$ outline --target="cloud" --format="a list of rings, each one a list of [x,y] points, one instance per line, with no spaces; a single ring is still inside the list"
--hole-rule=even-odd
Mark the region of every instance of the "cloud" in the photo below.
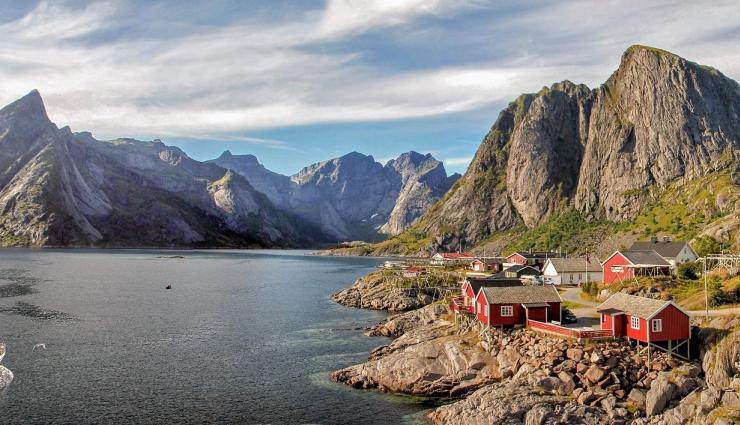
[[[441,161],[446,165],[453,166],[459,166],[463,165],[467,166],[472,160],[472,157],[453,157],[451,158],[446,158]]]
[[[455,0],[379,0],[375,1],[330,0],[324,8],[292,10],[284,16],[256,19],[224,17],[223,22],[203,24],[195,10],[162,29],[170,14],[144,9],[136,17],[126,13],[146,7],[125,2],[97,3],[75,8],[63,3],[42,2],[24,17],[0,25],[0,103],[5,104],[36,87],[42,92],[51,118],[60,124],[94,132],[99,137],[237,137],[258,129],[328,123],[398,120],[480,110],[507,102],[518,95],[566,78],[593,85],[603,82],[618,63],[619,54],[632,43],[652,44],[717,67],[731,76],[740,74],[740,61],[734,51],[740,37],[733,2],[696,2],[689,5],[665,0],[646,7],[640,3],[575,1],[523,7],[518,3],[463,3]],[[250,140],[265,146],[282,146]]]
[[[371,28],[393,26],[402,24],[418,16],[444,13],[456,8],[464,7],[465,2],[458,0],[329,0],[327,6],[320,23],[318,33],[324,37],[337,37],[349,33],[360,33]]]

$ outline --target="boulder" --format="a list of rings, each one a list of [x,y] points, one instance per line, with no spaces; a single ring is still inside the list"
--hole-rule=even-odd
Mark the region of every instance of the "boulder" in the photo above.
[[[646,394],[645,405],[645,411],[647,416],[653,416],[663,411],[669,401],[677,394],[678,390],[677,386],[662,376],[660,378],[652,382],[650,389]]]
[[[6,388],[6,387],[10,385],[14,378],[12,371],[1,365],[0,366],[0,389]]]
[[[557,376],[561,383],[558,390],[559,394],[564,395],[568,395],[572,394],[575,389],[576,385],[571,375],[568,372],[560,371]]]
[[[594,384],[598,382],[603,379],[607,372],[602,368],[596,365],[592,365],[584,374],[584,379]]]
[[[582,405],[586,405],[595,400],[596,398],[594,394],[590,391],[584,391],[577,397],[577,402]]]
[[[545,377],[538,380],[535,387],[549,393],[553,394],[557,392],[561,385],[561,381],[556,377]]]
[[[646,392],[643,390],[635,388],[636,389],[632,389],[628,395],[628,400],[634,407],[639,408],[644,408],[646,401]]]
[[[577,362],[581,360],[583,357],[584,352],[582,349],[576,348],[571,348],[566,350],[566,357]]]
[[[524,425],[542,425],[546,423],[548,417],[552,416],[553,412],[552,408],[549,404],[545,403],[541,403],[534,406],[526,413],[525,418]]]

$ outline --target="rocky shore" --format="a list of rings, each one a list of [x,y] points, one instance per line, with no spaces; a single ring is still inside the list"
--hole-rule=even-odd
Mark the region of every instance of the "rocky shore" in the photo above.
[[[333,295],[334,300],[340,304],[348,307],[395,311],[405,311],[417,309],[433,302],[434,289],[403,287],[403,285],[409,285],[414,282],[409,279],[405,279],[390,275],[385,272],[375,272],[357,279],[353,285]]]
[[[391,343],[373,350],[367,362],[334,372],[331,379],[356,387],[419,395],[460,398],[457,402],[440,407],[429,413],[428,417],[434,424],[550,424],[573,423],[596,424],[683,424],[737,423],[740,412],[740,318],[710,322],[702,331],[702,362],[684,362],[653,351],[649,365],[645,354],[623,341],[605,341],[584,343],[558,338],[524,329],[497,331],[491,335],[479,332],[473,327],[455,323],[445,305],[433,304],[416,310],[392,316],[367,331],[367,335],[397,337]]]

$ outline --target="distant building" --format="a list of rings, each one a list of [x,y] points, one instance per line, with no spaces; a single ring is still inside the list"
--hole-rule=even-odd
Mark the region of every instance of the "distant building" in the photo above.
[[[630,249],[632,251],[639,251],[652,250],[656,252],[670,263],[674,270],[678,265],[683,263],[697,260],[698,256],[688,242],[684,241],[673,241],[668,237],[659,238],[654,237],[649,241],[640,241],[634,242]]]
[[[411,278],[420,276],[426,273],[426,268],[422,267],[411,266],[403,269],[402,272],[403,277]]]
[[[580,285],[586,282],[601,282],[603,278],[602,268],[600,263],[595,259],[589,261],[583,258],[549,258],[544,266],[542,274],[544,283],[557,284],[569,284]]]
[[[505,266],[518,265],[529,265],[537,268],[541,270],[548,259],[553,258],[566,258],[568,254],[560,252],[517,252],[508,256]]]
[[[515,278],[521,278],[525,276],[537,276],[541,275],[540,270],[532,266],[516,264],[501,271],[493,275],[493,277],[502,278],[506,278],[510,279]]]
[[[560,305],[562,301],[556,289],[552,286],[507,286],[505,287],[480,287],[475,300],[475,313],[477,320],[488,326],[526,324],[527,320],[532,320],[544,322],[554,321],[559,322],[561,313]]]
[[[501,270],[504,259],[502,258],[480,258],[474,260],[471,264],[471,269],[476,272],[497,272]]]
[[[671,264],[656,252],[651,250],[649,251],[616,251],[602,263],[603,282],[606,284],[631,279],[637,276],[651,276],[670,275]]]
[[[471,253],[467,252],[463,253],[440,253],[438,252],[431,257],[431,263],[435,265],[460,264],[466,264],[471,262],[475,260],[475,256]]]

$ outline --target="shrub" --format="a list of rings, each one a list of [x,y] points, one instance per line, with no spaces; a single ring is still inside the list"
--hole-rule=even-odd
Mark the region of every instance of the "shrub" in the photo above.
[[[712,254],[721,252],[721,246],[720,242],[710,236],[706,235],[702,235],[694,239],[693,247],[698,255],[702,257],[708,254]]]
[[[677,270],[678,276],[685,279],[694,280],[698,278],[702,270],[702,263],[698,261],[694,262],[689,262],[683,263],[679,265]]]

